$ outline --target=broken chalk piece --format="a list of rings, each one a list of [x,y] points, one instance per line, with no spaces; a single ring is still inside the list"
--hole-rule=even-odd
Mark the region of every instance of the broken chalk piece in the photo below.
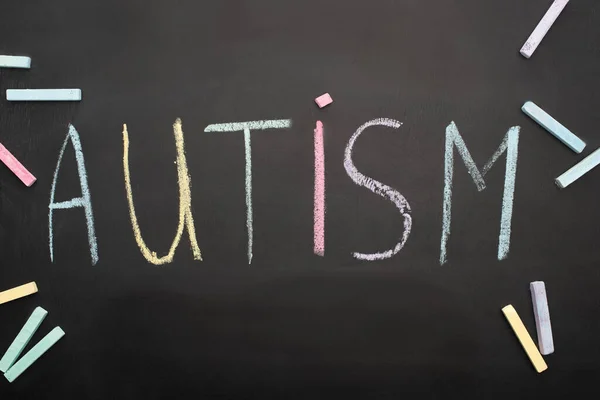
[[[505,316],[535,368],[538,373],[545,371],[548,367],[543,358],[521,320],[518,314],[512,305],[508,305],[501,309]]]
[[[520,52],[525,58],[530,58],[537,48],[551,27],[570,0],[555,0],[534,30],[521,49]]]
[[[319,108],[322,108],[332,103],[333,101],[329,93],[326,93],[316,98],[315,101]]]
[[[81,89],[7,89],[6,92],[7,100],[12,101],[80,101],[82,97]]]
[[[19,56],[0,55],[0,68],[22,68],[29,69],[31,65],[31,57]]]
[[[600,164],[600,147],[574,166],[555,179],[557,186],[562,189],[567,187],[592,169]]]
[[[23,297],[39,292],[37,286],[35,282],[31,282],[2,292],[0,292],[0,305]]]
[[[538,339],[538,346],[542,355],[547,355],[554,352],[554,348],[552,332],[548,305],[546,293],[545,284],[543,281],[530,282],[530,289],[532,298],[534,314]]]
[[[5,378],[11,383],[16,379],[46,352],[66,334],[60,327],[56,327],[42,339],[28,352],[4,374]]]
[[[8,349],[0,361],[0,372],[5,373],[13,365],[29,342],[47,315],[47,311],[40,307],[37,307],[33,312]]]
[[[528,100],[522,107],[522,111],[573,151],[577,153],[581,153],[586,145],[582,140],[561,124],[534,103]]]
[[[35,176],[32,175],[2,144],[0,144],[0,160],[29,188],[36,180]]]

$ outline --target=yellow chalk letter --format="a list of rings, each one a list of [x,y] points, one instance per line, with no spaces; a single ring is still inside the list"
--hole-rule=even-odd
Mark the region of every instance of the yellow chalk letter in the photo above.
[[[177,168],[179,192],[179,221],[176,234],[169,251],[168,254],[162,257],[158,257],[156,252],[150,250],[143,239],[138,223],[135,210],[132,192],[129,165],[129,137],[126,124],[123,125],[123,142],[124,148],[123,159],[125,186],[131,221],[135,238],[138,245],[144,257],[151,263],[156,265],[160,265],[172,262],[176,249],[180,242],[183,233],[184,227],[187,228],[193,254],[195,260],[202,260],[200,249],[197,242],[193,217],[191,209],[191,179],[188,172],[184,146],[184,138],[181,121],[178,117],[173,126],[177,155],[176,162]]]

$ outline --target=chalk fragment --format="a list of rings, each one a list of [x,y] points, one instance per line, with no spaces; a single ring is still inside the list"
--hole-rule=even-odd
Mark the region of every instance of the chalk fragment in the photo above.
[[[5,378],[11,383],[15,380],[45,353],[65,335],[65,333],[60,327],[56,327],[49,333],[28,352],[4,374]]]
[[[329,93],[326,93],[316,98],[315,101],[319,108],[322,108],[332,103],[333,101]]]
[[[36,177],[31,174],[2,144],[0,144],[0,159],[28,188],[36,181]]]
[[[80,101],[82,97],[81,89],[6,89],[7,101]]]
[[[570,0],[555,0],[527,40],[519,52],[526,58],[530,58],[537,48],[551,27]]]
[[[524,325],[518,314],[512,305],[508,305],[501,309],[525,351],[538,373],[545,371],[548,367]]]
[[[532,298],[534,314],[538,339],[538,345],[542,355],[547,355],[554,352],[554,348],[551,324],[545,286],[543,281],[530,282],[530,289]]]
[[[557,186],[562,189],[567,187],[592,169],[600,164],[600,148],[599,148],[554,180]]]
[[[534,103],[528,100],[522,107],[522,111],[573,151],[577,153],[581,153],[586,145],[583,141],[569,130]]]
[[[35,282],[31,282],[2,292],[0,292],[0,305],[23,297],[39,292],[37,286]]]
[[[20,56],[0,55],[0,68],[22,68],[29,69],[31,65],[31,57]]]
[[[10,346],[0,361],[0,372],[5,373],[13,365],[29,342],[47,315],[47,311],[40,307],[37,307],[33,312]]]

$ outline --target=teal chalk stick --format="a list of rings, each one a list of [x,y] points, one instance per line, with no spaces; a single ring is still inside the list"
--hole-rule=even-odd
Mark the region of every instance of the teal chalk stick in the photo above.
[[[49,312],[38,306],[33,312],[6,352],[0,361],[0,371],[3,373],[7,372],[9,368],[13,365],[33,336]]]
[[[56,327],[49,333],[28,352],[4,374],[5,378],[11,383],[15,380],[56,343],[66,334],[60,327]]]
[[[586,145],[583,141],[560,123],[531,101],[527,101],[522,107],[522,111],[573,151],[577,153],[581,153]]]

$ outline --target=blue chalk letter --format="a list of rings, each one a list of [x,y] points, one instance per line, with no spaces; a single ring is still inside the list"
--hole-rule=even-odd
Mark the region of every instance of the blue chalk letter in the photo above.
[[[86,218],[89,246],[91,255],[92,265],[96,264],[99,258],[91,203],[91,195],[89,190],[87,176],[82,148],[79,135],[77,131],[73,125],[69,125],[69,130],[60,152],[54,175],[50,196],[49,211],[49,244],[51,261],[54,261],[53,236],[53,213],[55,209],[62,209],[62,210],[80,207],[84,208]],[[75,152],[82,196],[66,201],[55,203],[55,194],[58,175],[65,149],[69,140],[71,141]]]
[[[447,261],[446,252],[447,243],[450,235],[452,200],[452,192],[454,161],[454,147],[456,147],[469,173],[473,179],[479,192],[486,188],[484,177],[503,153],[507,152],[503,200],[502,205],[498,252],[497,259],[502,260],[508,256],[510,245],[511,226],[518,154],[518,144],[520,127],[516,126],[510,128],[499,147],[480,172],[470,154],[467,147],[454,122],[446,128],[445,155],[445,177],[443,207],[443,221],[441,243],[440,262],[441,266]]]

